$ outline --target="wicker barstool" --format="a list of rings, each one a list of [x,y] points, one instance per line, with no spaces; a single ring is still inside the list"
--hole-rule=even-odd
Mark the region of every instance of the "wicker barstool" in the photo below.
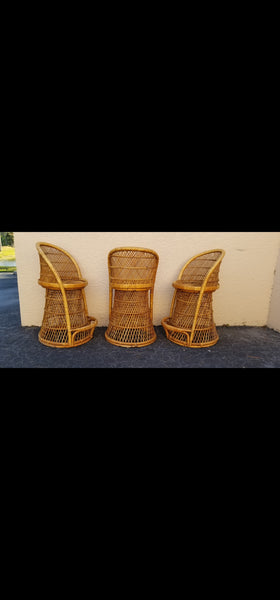
[[[109,282],[109,324],[105,334],[106,340],[118,346],[131,347],[139,347],[149,345],[155,341],[156,335],[153,325],[153,296],[155,280],[159,258],[156,252],[150,249],[129,247],[115,248],[108,254]]]
[[[92,338],[97,321],[94,317],[89,317],[84,289],[87,285],[88,281],[82,278],[78,264],[68,252],[50,243],[38,242],[36,246],[40,260],[40,278],[38,282],[46,291],[45,306],[42,325],[39,334],[39,341],[45,345],[58,348],[65,348],[77,346],[86,343]]]
[[[226,252],[221,249],[215,249],[204,252],[193,257],[185,264],[180,273],[178,280],[172,284],[175,289],[170,311],[170,316],[162,320],[162,324],[165,330],[168,339],[177,344],[189,347],[208,347],[216,344],[219,339],[213,317],[212,298],[213,292],[219,288],[219,273],[221,262]]]

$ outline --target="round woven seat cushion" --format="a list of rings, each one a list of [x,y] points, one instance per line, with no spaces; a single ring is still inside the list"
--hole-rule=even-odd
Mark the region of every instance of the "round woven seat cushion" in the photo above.
[[[184,291],[195,292],[200,292],[202,286],[195,285],[190,282],[183,281],[181,280],[177,280],[172,284],[175,289],[179,289]],[[209,285],[207,286],[206,286],[204,291],[207,292],[212,292],[218,289],[220,285]]]
[[[78,280],[64,280],[63,279],[62,284],[65,290],[77,289],[81,289],[87,286],[88,285],[88,281],[84,279],[80,279]],[[53,282],[43,281],[39,279],[38,282],[41,286],[48,289],[52,289],[56,290],[60,289],[60,286],[58,282]]]

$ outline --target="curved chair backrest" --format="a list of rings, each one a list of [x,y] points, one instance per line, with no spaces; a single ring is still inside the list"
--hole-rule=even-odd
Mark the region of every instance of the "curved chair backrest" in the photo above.
[[[183,281],[187,282],[195,286],[202,286],[206,281],[208,285],[219,287],[219,271],[221,262],[225,254],[225,251],[221,249],[214,249],[199,254],[193,257],[185,264],[180,273],[179,278]]]
[[[52,244],[43,242],[38,242],[36,245],[40,258],[40,265],[41,269],[40,276],[40,280],[45,282],[54,283],[60,279],[61,281],[70,280],[76,280],[81,278],[81,273],[78,265],[71,255],[61,248]]]
[[[122,247],[111,250],[108,256],[108,262],[110,281],[111,286],[124,284],[131,285],[144,284],[151,287],[154,285],[159,259],[158,255],[155,251],[144,248]]]

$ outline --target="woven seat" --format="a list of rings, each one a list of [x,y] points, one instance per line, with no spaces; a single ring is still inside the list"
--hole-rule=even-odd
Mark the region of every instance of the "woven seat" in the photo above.
[[[170,312],[170,316],[163,319],[162,324],[164,328],[168,339],[177,344],[190,347],[208,347],[216,344],[219,338],[213,318],[212,295],[219,287],[219,272],[221,263],[226,251],[219,249],[204,252],[193,257],[185,264],[180,273],[178,280],[173,283],[174,291]]]
[[[201,286],[197,286],[190,283],[184,282],[180,280],[177,280],[172,284],[175,289],[179,289],[185,291],[196,292],[200,292],[201,288]],[[215,291],[220,286],[214,286],[207,285],[204,291],[207,292]]]
[[[87,285],[88,281],[82,278],[78,264],[69,253],[53,244],[38,242],[36,246],[40,260],[40,278],[38,282],[46,291],[45,305],[42,325],[39,334],[39,341],[45,345],[58,348],[64,348],[77,346],[86,343],[92,338],[97,321],[94,317],[89,317],[84,289]]]
[[[153,325],[153,296],[155,279],[159,260],[157,253],[150,249],[129,247],[113,249],[108,256],[109,280],[109,324],[105,334],[105,339],[114,345],[128,347],[139,347],[149,345],[155,341],[156,335]]]
[[[63,280],[63,287],[65,290],[72,289],[70,290],[77,289],[81,289],[87,286],[88,284],[87,280],[86,280],[80,279],[82,280]],[[50,289],[60,289],[60,283],[56,282],[57,283],[46,282],[41,280],[41,279],[37,281],[41,286]]]

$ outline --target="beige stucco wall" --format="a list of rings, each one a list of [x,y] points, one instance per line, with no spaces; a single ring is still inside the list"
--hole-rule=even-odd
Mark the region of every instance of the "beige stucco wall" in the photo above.
[[[108,278],[107,257],[110,250],[119,246],[137,246],[151,248],[158,252],[160,258],[155,287],[154,308],[154,324],[159,325],[163,317],[168,315],[173,292],[172,283],[178,276],[180,270],[186,261],[195,254],[213,248],[223,248],[226,252],[220,271],[220,288],[214,295],[214,311],[216,324],[262,326],[267,325],[276,264],[280,246],[280,232],[81,232],[15,232],[15,244],[22,326],[41,325],[44,306],[45,290],[38,285],[39,271],[39,260],[35,245],[36,241],[47,241],[58,245],[70,252],[78,261],[83,275],[89,282],[86,291],[89,313],[98,319],[98,326],[106,326],[108,322]]]
[[[268,326],[280,332],[280,251],[279,251],[277,263],[274,276],[274,282],[273,286],[268,319]]]

